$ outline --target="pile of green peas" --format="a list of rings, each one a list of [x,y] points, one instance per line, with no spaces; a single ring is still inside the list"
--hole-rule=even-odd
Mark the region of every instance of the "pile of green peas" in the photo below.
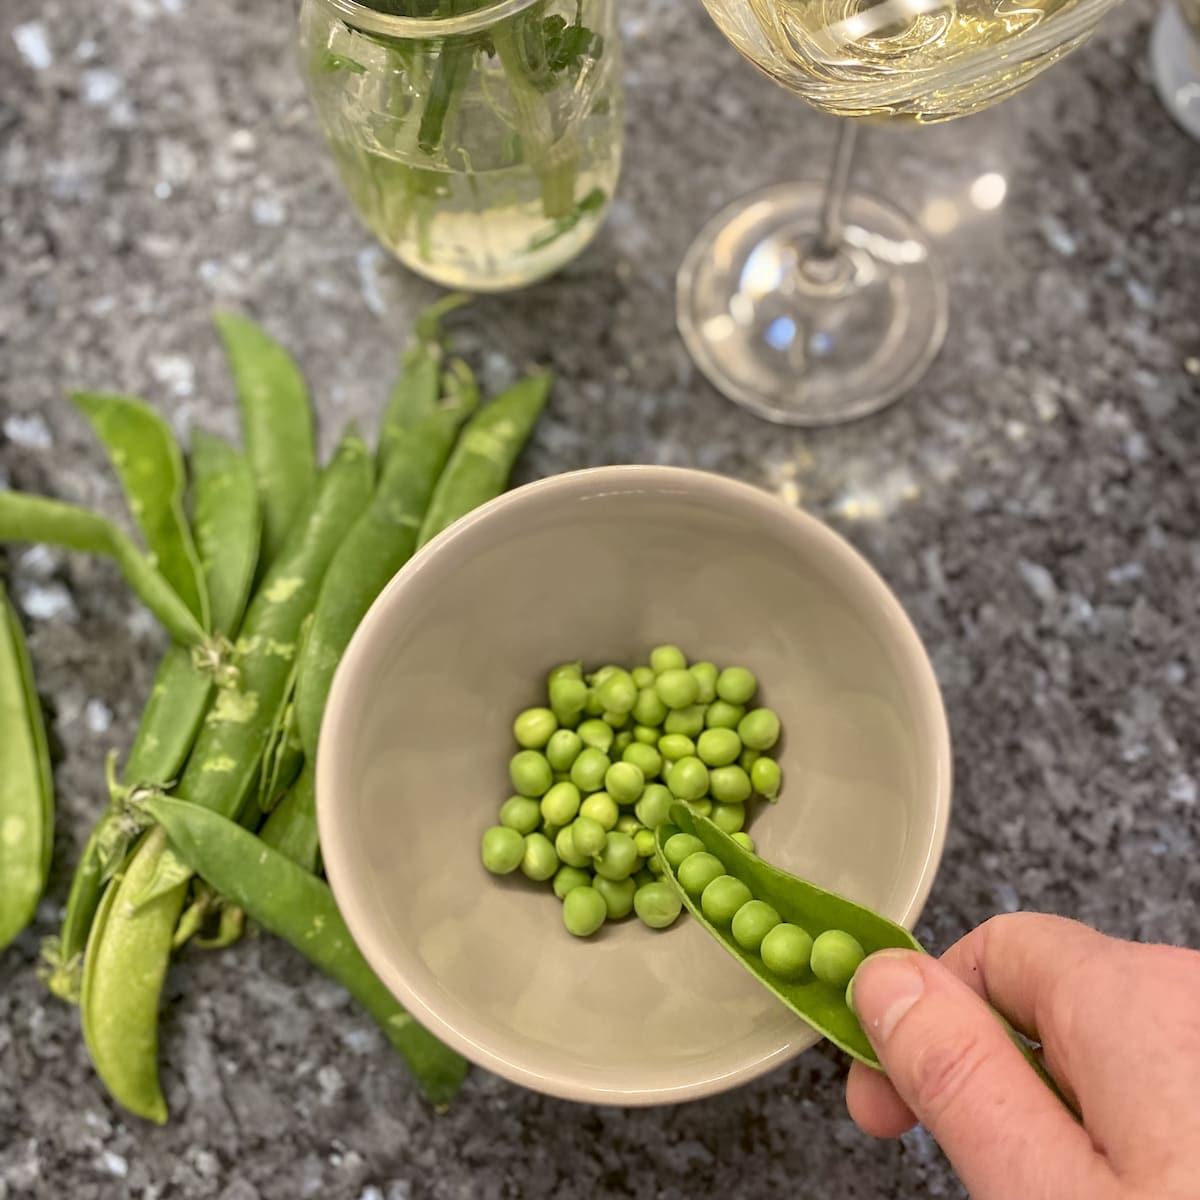
[[[744,951],[758,956],[767,970],[785,982],[800,982],[810,975],[833,988],[847,989],[866,952],[852,935],[840,929],[826,929],[814,938],[806,928],[783,920],[778,911],[766,901],[754,897],[747,883],[727,873],[720,859],[706,850],[702,841],[691,833],[679,832],[666,839],[662,851],[684,891],[696,900],[707,921],[729,934]]]
[[[780,718],[769,708],[751,707],[759,684],[746,667],[719,668],[707,661],[691,663],[674,644],[653,648],[647,664],[629,670],[609,664],[586,676],[579,661],[558,665],[547,676],[547,705],[523,710],[512,723],[518,750],[509,763],[513,794],[500,806],[499,823],[484,831],[480,850],[484,867],[498,876],[520,871],[533,882],[550,882],[562,904],[565,928],[575,936],[590,937],[606,922],[635,914],[649,928],[665,929],[679,917],[682,902],[655,855],[655,828],[668,821],[671,804],[683,800],[753,852],[753,842],[743,830],[753,796],[776,801],[782,784],[779,765],[770,754],[780,740]]]

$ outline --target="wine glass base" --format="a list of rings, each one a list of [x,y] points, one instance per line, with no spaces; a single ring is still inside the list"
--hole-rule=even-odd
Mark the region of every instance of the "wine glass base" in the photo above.
[[[843,204],[844,235],[837,254],[822,258],[809,253],[819,229],[825,188],[819,184],[790,183],[772,186],[733,202],[706,226],[687,251],[677,279],[677,321],[686,346],[701,371],[726,397],[772,422],[801,426],[833,425],[874,413],[898,398],[924,374],[944,341],[948,313],[946,284],[927,237],[911,218],[883,201],[861,192],[850,192]]]

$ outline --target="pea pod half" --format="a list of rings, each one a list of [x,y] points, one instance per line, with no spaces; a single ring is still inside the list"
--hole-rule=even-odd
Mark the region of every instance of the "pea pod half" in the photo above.
[[[30,922],[46,884],[51,858],[54,819],[52,780],[45,731],[25,644],[17,618],[0,585],[0,951]]]
[[[395,1048],[401,1053],[420,1086],[433,1103],[444,1106],[455,1095],[466,1073],[466,1062],[417,1023],[394,999],[358,951],[327,885],[243,828],[213,812],[162,796],[145,800],[142,809],[161,825],[152,837],[165,832],[176,852],[223,897],[241,908],[260,925],[290,943],[325,973],[342,984],[380,1025]]]
[[[670,810],[671,822],[656,829],[657,856],[666,877],[674,884],[687,908],[716,941],[799,1017],[854,1058],[879,1071],[882,1067],[856,1016],[846,1003],[845,988],[823,984],[810,974],[798,982],[784,980],[767,969],[760,957],[742,948],[726,929],[719,928],[705,918],[700,906],[679,882],[678,873],[663,851],[666,840],[679,831],[694,835],[722,864],[728,874],[745,883],[754,899],[768,902],[786,922],[802,927],[814,938],[827,930],[841,930],[853,936],[867,954],[889,948],[924,951],[910,931],[871,909],[787,873],[756,856],[684,804],[674,804]],[[994,1014],[1038,1076],[1073,1114],[1077,1115],[1033,1050],[999,1013]]]

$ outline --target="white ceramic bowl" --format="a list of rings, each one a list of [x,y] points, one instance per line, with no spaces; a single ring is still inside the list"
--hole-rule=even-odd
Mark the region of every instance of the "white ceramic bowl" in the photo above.
[[[818,1038],[684,915],[668,932],[649,931],[633,918],[584,941],[566,934],[550,885],[487,875],[479,861],[479,838],[507,796],[512,716],[541,700],[547,668],[567,659],[636,664],[659,642],[676,642],[695,658],[751,667],[784,724],[782,799],[756,808],[750,829],[764,858],[912,926],[928,894],[942,850],[950,808],[951,748],[939,690],[919,637],[883,581],[847,543],[816,520],[747,485],[711,474],[657,467],[612,467],[561,475],[518,489],[481,508],[430,543],[397,575],[364,619],[339,667],[330,696],[318,755],[318,815],[326,872],[354,938],[384,982],[419,1021],[474,1062],[519,1083],[558,1096],[597,1103],[648,1104],[696,1098],[756,1077],[813,1044]]]

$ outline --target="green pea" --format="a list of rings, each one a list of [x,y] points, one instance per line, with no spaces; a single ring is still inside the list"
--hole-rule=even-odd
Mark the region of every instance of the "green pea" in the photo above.
[[[610,830],[616,826],[620,814],[617,803],[605,792],[596,792],[583,799],[578,814],[596,822],[606,831]]]
[[[541,825],[541,832],[553,842],[555,842],[562,827],[550,822],[543,821]]]
[[[674,766],[673,762],[665,760],[659,774],[660,781],[665,785],[669,783],[669,777]]]
[[[645,827],[633,813],[625,813],[620,816],[616,822],[615,829],[632,837],[645,828]]]
[[[615,830],[606,834],[606,842],[604,848],[593,858],[593,865],[597,875],[615,881],[627,878],[637,869],[638,855],[634,839],[625,833]]]
[[[697,800],[688,802],[691,809],[698,814],[704,817],[710,817],[713,809],[713,803],[708,797],[703,797]]]
[[[684,669],[687,665],[686,657],[678,647],[670,644],[666,644],[653,648],[650,655],[650,665],[656,676],[673,669]]]
[[[705,714],[705,725],[709,728],[723,728],[735,730],[745,713],[744,706],[731,704],[719,698],[707,706]]]
[[[559,859],[567,865],[579,869],[585,868],[591,865],[591,858],[578,852],[574,845],[571,826],[567,826],[558,830],[554,839],[554,849]]]
[[[678,869],[685,859],[696,853],[703,852],[704,844],[697,836],[681,832],[673,835],[664,841],[664,854],[670,866],[674,869]]]
[[[632,877],[635,884],[639,888],[648,884],[655,882],[655,877],[647,867],[640,870]]]
[[[684,800],[698,800],[708,792],[710,775],[708,769],[698,757],[688,756],[677,761],[673,766],[668,783],[669,789],[676,798]]]
[[[521,750],[510,759],[510,777],[514,790],[519,794],[535,798],[544,795],[553,784],[553,772],[545,756],[535,750]]]
[[[638,690],[630,674],[622,669],[611,673],[597,688],[599,696],[606,710],[618,714],[629,714],[633,709],[638,696]]]
[[[602,750],[592,747],[583,749],[572,765],[570,773],[572,782],[584,793],[596,792],[602,789],[605,775],[610,765],[610,760]]]
[[[639,856],[646,859],[651,859],[655,852],[656,846],[655,835],[650,829],[645,828],[634,834],[635,847]]]
[[[748,712],[738,724],[738,733],[747,748],[762,751],[770,750],[775,744],[780,736],[781,725],[779,717],[772,709],[760,708]]]
[[[595,689],[597,689],[612,675],[622,669],[614,664],[607,664],[602,666],[586,677],[588,683]]]
[[[696,679],[698,686],[697,702],[706,705],[710,704],[716,697],[716,681],[718,677],[718,670],[712,662],[702,661],[691,666],[689,670]]]
[[[571,731],[575,730],[583,719],[585,714],[582,712],[572,714],[560,713],[556,715],[560,728]]]
[[[808,968],[814,944],[810,935],[801,927],[785,922],[771,928],[763,938],[759,951],[765,966],[775,974],[786,980],[795,980],[801,978]]]
[[[751,773],[753,766],[762,756],[761,752],[755,750],[743,749],[738,758],[737,762],[747,773]]]
[[[547,708],[530,708],[520,713],[515,719],[513,725],[514,737],[520,746],[530,749],[543,749],[558,727],[557,720],[553,712]]]
[[[656,727],[638,724],[634,726],[633,731],[634,740],[642,744],[652,746],[656,746],[660,736],[660,730]]]
[[[558,665],[550,670],[547,675],[546,684],[548,689],[557,679],[564,678],[582,680],[582,665],[580,661],[576,661]]]
[[[658,748],[664,760],[673,762],[696,753],[696,746],[690,737],[680,734],[668,734],[661,737],[658,741]]]
[[[542,798],[540,806],[541,815],[546,822],[559,826],[567,826],[577,815],[581,802],[581,791],[573,782],[567,781],[554,784]]]
[[[647,859],[646,869],[654,876],[662,876],[664,869],[657,856]]]
[[[731,839],[752,854],[756,853],[755,843],[749,834],[740,831],[731,834]]]
[[[735,765],[714,768],[710,773],[710,792],[713,799],[724,804],[741,804],[751,796],[752,789],[749,777],[741,767]]]
[[[667,716],[668,708],[659,695],[655,687],[647,687],[639,691],[637,700],[632,711],[633,718],[637,723],[647,726],[660,726]]]
[[[704,729],[705,716],[706,709],[703,705],[695,704],[688,707],[673,710],[669,712],[663,724],[664,731],[668,734],[680,734],[693,738],[697,737]]]
[[[544,754],[555,772],[568,771],[582,749],[582,741],[576,731],[567,729],[558,729],[551,736],[545,747]]]
[[[619,762],[609,765],[604,778],[605,789],[613,799],[623,806],[635,803],[644,790],[645,776],[639,767],[629,762]]]
[[[761,756],[754,762],[750,772],[751,783],[754,791],[772,801],[778,797],[781,787],[781,769],[775,760]]]
[[[607,830],[598,822],[588,817],[579,816],[570,826],[572,843],[578,854],[591,857],[599,853],[604,848]]]
[[[611,746],[615,736],[613,728],[602,719],[589,719],[582,722],[578,727],[576,732],[584,747],[598,749],[607,753]]]
[[[689,895],[699,895],[713,879],[725,874],[725,868],[717,857],[706,851],[700,851],[690,855],[682,861],[676,870],[679,883]]]
[[[643,665],[634,668],[631,673],[633,680],[639,691],[649,688],[653,688],[655,677],[653,669],[648,666]]]
[[[587,685],[580,679],[567,676],[562,676],[552,681],[548,688],[549,706],[556,718],[561,722],[564,717],[572,717],[583,711],[589,696]]]
[[[616,731],[626,730],[630,720],[630,714],[626,713],[616,713],[605,710],[601,715],[601,719],[612,728]]]
[[[592,886],[593,877],[589,871],[565,865],[559,868],[553,879],[553,889],[558,899],[563,899],[568,892],[578,887]]]
[[[629,730],[623,730],[617,734],[614,740],[612,753],[614,757],[618,755],[623,756],[625,752],[633,743],[633,733]]]
[[[713,807],[710,818],[716,826],[724,832],[731,835],[739,831],[744,827],[746,816],[744,805],[740,803],[715,803]]]
[[[648,829],[653,830],[669,819],[670,807],[675,800],[669,788],[661,784],[651,783],[646,786],[635,807],[635,816]]]
[[[745,883],[733,876],[723,874],[710,881],[701,894],[701,909],[707,919],[718,926],[728,925],[738,910],[752,898],[752,893]]]
[[[559,868],[559,861],[553,845],[543,833],[533,832],[524,838],[524,851],[520,867],[527,878],[540,882],[551,878]]]
[[[508,874],[520,867],[525,851],[525,842],[523,836],[514,829],[505,826],[497,825],[485,830],[481,840],[481,856],[483,864],[489,872],[500,875]]]
[[[623,750],[622,761],[636,765],[642,772],[645,780],[656,778],[662,766],[662,757],[659,751],[653,746],[634,741]]]
[[[757,688],[757,680],[749,670],[739,667],[728,667],[720,672],[716,682],[716,693],[720,699],[735,705],[745,705],[751,700]]]
[[[499,820],[501,825],[515,830],[523,836],[535,831],[543,818],[538,800],[521,796],[512,796],[500,807]]]
[[[822,982],[840,988],[845,988],[866,956],[864,949],[852,935],[844,931],[835,929],[822,932],[811,945],[811,964],[814,975]]]
[[[553,774],[553,780],[555,784],[569,781],[570,777],[569,771],[561,770],[563,771],[556,770]]]
[[[592,935],[603,925],[607,915],[607,906],[603,897],[593,886],[584,886],[571,889],[563,899],[563,919],[566,929],[575,936],[584,937]]]
[[[682,902],[675,889],[669,883],[656,881],[638,887],[633,898],[633,906],[640,920],[649,927],[655,929],[665,928],[673,924],[681,912]]]
[[[605,900],[608,920],[621,920],[633,911],[635,894],[637,885],[632,877],[613,881],[602,876],[595,879],[592,885]]]
[[[741,947],[751,953],[758,953],[764,938],[770,930],[781,923],[781,918],[776,910],[769,904],[761,900],[751,899],[739,908],[732,919],[732,936]]]
[[[686,708],[696,703],[700,688],[697,679],[687,669],[674,669],[663,672],[656,678],[655,689],[659,698],[668,709],[674,710]]]
[[[732,730],[724,728],[705,729],[699,736],[696,743],[698,756],[710,767],[721,767],[734,763],[742,751],[742,744],[738,735]]]
[[[594,688],[589,688],[583,711],[584,715],[590,718],[596,718],[600,717],[604,710],[603,704]]]

